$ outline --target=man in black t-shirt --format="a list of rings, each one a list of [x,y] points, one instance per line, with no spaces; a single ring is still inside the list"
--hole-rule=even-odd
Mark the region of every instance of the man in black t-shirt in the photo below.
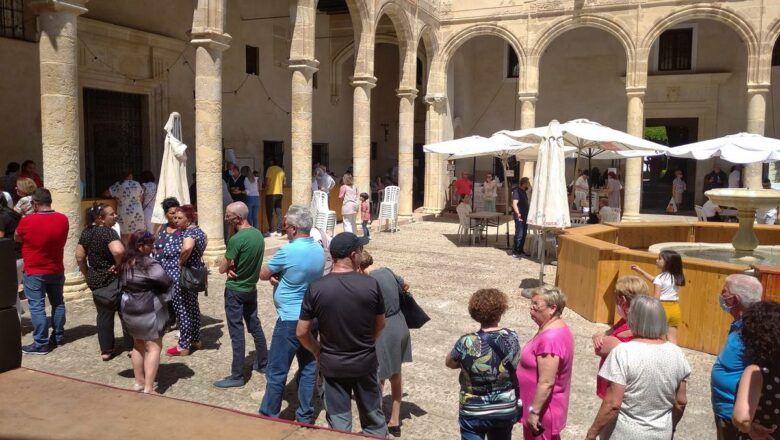
[[[527,219],[530,206],[527,191],[530,187],[530,181],[528,177],[523,177],[520,181],[519,186],[514,188],[512,192],[512,207],[514,216],[515,228],[515,238],[512,256],[516,258],[527,256],[524,252],[524,246],[528,228]]]
[[[354,395],[360,415],[361,427],[365,434],[381,437],[387,436],[387,427],[382,408],[382,396],[377,377],[378,364],[375,349],[375,342],[384,327],[385,307],[379,286],[375,279],[355,272],[360,267],[362,248],[368,241],[367,237],[358,237],[352,233],[344,232],[331,239],[329,250],[333,258],[333,267],[331,273],[310,285],[304,297],[296,333],[303,346],[317,357],[324,380],[326,416],[330,428],[351,432],[352,424],[351,399]],[[320,343],[311,334],[312,322],[316,317],[319,323]]]

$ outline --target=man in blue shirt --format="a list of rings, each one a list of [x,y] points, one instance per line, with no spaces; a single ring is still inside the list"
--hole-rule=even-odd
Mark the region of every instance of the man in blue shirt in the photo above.
[[[721,308],[732,315],[734,320],[731,325],[726,343],[714,363],[711,374],[711,396],[718,440],[737,440],[739,432],[731,421],[738,384],[742,374],[748,363],[745,358],[744,345],[741,337],[742,317],[745,310],[751,305],[761,301],[762,293],[762,284],[754,277],[742,274],[735,274],[727,277],[724,287],[719,298]]]
[[[309,209],[300,205],[291,205],[286,214],[284,228],[290,243],[281,248],[261,270],[259,279],[271,282],[274,287],[274,302],[278,316],[271,342],[266,370],[267,386],[259,411],[262,415],[278,418],[281,410],[282,397],[293,357],[297,358],[299,367],[298,394],[299,406],[296,412],[296,421],[309,424],[314,423],[314,411],[312,403],[316,378],[316,362],[312,353],[302,347],[296,336],[296,329],[304,296],[310,284],[322,277],[325,262],[325,258],[322,246],[309,235],[313,225],[313,218]]]

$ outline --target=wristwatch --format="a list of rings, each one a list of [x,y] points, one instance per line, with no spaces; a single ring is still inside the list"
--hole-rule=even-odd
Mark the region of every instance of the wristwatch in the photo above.
[[[535,410],[533,407],[529,407],[529,413],[532,414],[539,416],[541,415],[539,411]]]

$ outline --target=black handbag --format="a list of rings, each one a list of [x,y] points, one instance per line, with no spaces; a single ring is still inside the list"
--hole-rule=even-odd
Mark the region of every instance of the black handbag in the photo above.
[[[408,328],[413,329],[419,329],[431,319],[427,314],[417,303],[412,294],[404,290],[399,285],[399,292],[400,310],[403,314]]]
[[[494,353],[502,359],[502,364],[506,371],[510,373],[510,379],[514,388],[516,400],[515,413],[513,417],[515,421],[519,422],[521,420],[523,413],[523,403],[520,397],[520,386],[516,374],[516,370],[511,361],[495,342],[489,338],[485,337],[483,338],[481,330],[477,334],[480,339],[484,341],[490,346]]]
[[[112,281],[109,285],[96,289],[92,291],[94,301],[98,304],[116,311],[119,307],[119,303],[121,292],[119,281],[118,278],[116,281]]]
[[[208,294],[208,270],[204,265],[199,268],[195,268],[184,266],[181,270],[180,284],[182,289],[192,293],[205,292],[206,297]]]

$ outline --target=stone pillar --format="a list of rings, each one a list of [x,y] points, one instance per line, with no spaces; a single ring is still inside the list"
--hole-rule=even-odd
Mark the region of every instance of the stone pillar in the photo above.
[[[399,89],[397,92],[400,99],[399,116],[399,144],[398,175],[400,191],[399,212],[399,217],[411,217],[413,212],[413,189],[414,123],[414,104],[418,91],[415,89]]]
[[[640,217],[642,176],[642,170],[643,158],[631,158],[626,160],[626,166],[624,190],[624,200],[622,214],[622,220],[629,222],[639,221]],[[628,104],[627,117],[627,133],[639,137],[643,137],[644,123],[644,103],[645,87],[633,87],[627,89]]]
[[[228,48],[231,38],[228,34],[215,32],[209,29],[204,29],[200,32],[193,32],[191,42],[196,48],[195,98],[196,184],[198,206],[198,223],[208,237],[208,244],[204,257],[209,264],[215,264],[224,254],[225,249],[223,230],[222,178],[222,63],[223,51]]]
[[[770,90],[769,85],[748,85],[748,92],[747,121],[747,132],[764,136],[765,132],[766,104],[767,96]],[[759,162],[746,165],[743,172],[743,185],[747,188],[758,189],[762,188],[762,163]]]
[[[309,206],[311,201],[312,161],[312,78],[317,69],[319,62],[315,60],[291,60],[292,80],[291,136],[292,140],[291,148],[292,152],[292,203]]]
[[[353,170],[354,184],[360,192],[370,192],[370,161],[371,139],[371,89],[376,86],[376,78],[372,76],[365,76],[363,77],[353,77],[351,85],[354,87],[353,102]]]
[[[447,190],[449,185],[446,156],[433,153],[426,153],[425,185],[424,202],[424,213],[438,215],[446,208]],[[447,96],[428,96],[424,99],[428,107],[427,111],[426,126],[427,130],[426,137],[426,144],[442,142],[444,134],[443,125],[447,109]]]
[[[41,102],[42,166],[45,187],[51,191],[54,209],[67,215],[70,225],[63,259],[66,276],[65,287],[65,296],[69,298],[80,296],[88,291],[83,276],[79,273],[75,258],[75,251],[82,227],[82,218],[80,207],[80,135],[79,93],[77,17],[87,11],[84,6],[88,0],[50,1],[34,2],[30,4],[39,15],[40,36],[39,49]]]
[[[536,107],[536,103],[538,94],[533,92],[522,92],[518,94],[520,102],[521,100],[520,119],[520,128],[525,129],[534,128],[536,125],[536,117],[535,113]],[[520,176],[516,176],[519,182],[519,177],[529,177],[533,183],[535,168],[535,161],[525,160],[520,161]]]

